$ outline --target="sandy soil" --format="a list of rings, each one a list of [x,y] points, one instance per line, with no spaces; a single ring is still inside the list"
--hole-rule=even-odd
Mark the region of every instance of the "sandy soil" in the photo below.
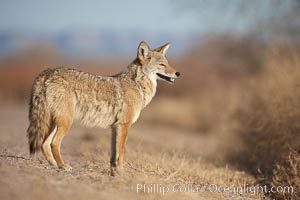
[[[91,129],[74,124],[69,133],[64,140],[62,146],[62,155],[66,162],[73,166],[73,171],[67,172],[50,166],[40,154],[34,158],[29,158],[26,134],[26,129],[28,125],[27,112],[27,105],[2,105],[0,111],[0,199],[44,199],[134,199],[246,199],[246,194],[237,195],[230,193],[208,191],[209,184],[228,185],[241,185],[245,183],[254,183],[254,178],[242,172],[228,168],[216,167],[201,158],[206,154],[209,154],[216,144],[214,139],[205,137],[195,133],[178,130],[167,127],[146,124],[140,121],[131,128],[125,156],[125,163],[126,177],[110,177],[109,170],[110,131],[95,128]],[[141,187],[142,183],[147,185],[144,193],[141,188],[137,193],[137,187]],[[170,188],[169,192],[162,193],[162,188]],[[260,197],[248,195],[252,200]],[[154,191],[156,183],[160,191]],[[176,183],[175,192],[171,189]],[[195,190],[188,189],[189,185]]]

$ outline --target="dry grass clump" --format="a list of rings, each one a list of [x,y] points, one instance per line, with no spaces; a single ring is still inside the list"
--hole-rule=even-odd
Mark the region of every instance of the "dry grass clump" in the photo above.
[[[257,175],[258,170],[263,177],[262,183],[267,185],[288,186],[293,186],[294,189],[299,191],[299,170],[300,124],[300,86],[299,82],[300,78],[300,52],[294,49],[277,46],[271,48],[266,59],[264,70],[260,76],[254,79],[252,86],[246,93],[246,99],[234,118],[240,123],[237,133],[241,140],[242,148],[236,153],[229,156],[229,160],[234,163],[239,167],[247,170],[252,173]],[[273,196],[284,199],[287,194],[281,193],[272,193]],[[297,149],[291,153],[291,149]]]
[[[292,193],[288,191],[287,190],[281,193],[277,193],[275,197],[277,198],[275,199],[299,199],[300,197],[300,153],[296,151],[292,150],[291,150],[288,156],[285,157],[280,163],[276,164],[276,166],[272,173],[271,186],[277,187],[288,186],[293,186],[293,193]]]

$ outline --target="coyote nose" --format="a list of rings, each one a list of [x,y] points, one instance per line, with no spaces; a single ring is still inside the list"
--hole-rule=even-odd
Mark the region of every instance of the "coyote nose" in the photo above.
[[[175,74],[178,78],[180,76],[180,72],[176,72]]]

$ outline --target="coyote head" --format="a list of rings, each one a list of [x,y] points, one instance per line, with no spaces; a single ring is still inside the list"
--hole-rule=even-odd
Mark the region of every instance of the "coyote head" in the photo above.
[[[152,78],[156,80],[163,80],[169,83],[173,84],[176,78],[180,77],[180,72],[176,71],[173,67],[170,66],[167,60],[165,55],[167,50],[169,47],[169,43],[166,44],[153,50],[152,51],[146,42],[142,41],[139,46],[138,49],[137,54],[137,58],[142,67],[143,72],[150,78]]]

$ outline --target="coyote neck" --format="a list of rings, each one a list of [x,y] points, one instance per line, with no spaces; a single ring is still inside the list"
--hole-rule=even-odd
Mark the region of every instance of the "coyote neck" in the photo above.
[[[122,79],[123,79],[133,87],[137,89],[139,93],[143,100],[143,107],[147,106],[150,102],[154,96],[156,92],[157,82],[156,77],[152,77],[145,74],[142,69],[142,67],[143,66],[132,63],[119,74],[117,75],[116,76]]]
[[[150,77],[145,75],[142,71],[141,67],[139,68],[138,69],[137,76],[135,81],[138,87],[140,92],[142,95],[144,102],[144,107],[148,105],[154,96],[156,92],[157,82],[155,77]]]

